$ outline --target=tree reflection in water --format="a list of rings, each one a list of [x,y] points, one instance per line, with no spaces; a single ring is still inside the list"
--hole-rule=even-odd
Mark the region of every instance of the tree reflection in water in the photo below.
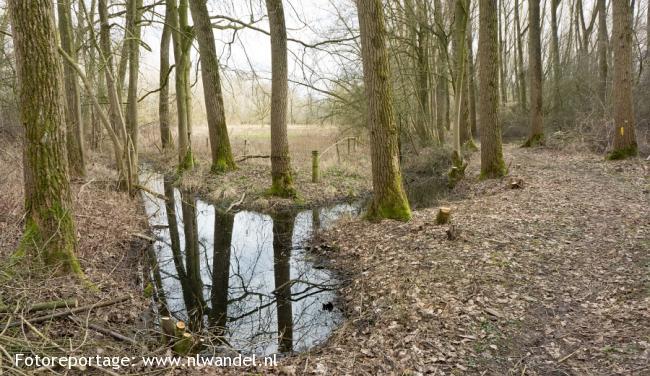
[[[157,240],[154,245],[162,291],[158,295],[163,294],[170,314],[188,322],[188,327],[197,335],[209,339],[208,352],[216,353],[222,344],[246,353],[268,354],[276,352],[303,351],[324,340],[341,319],[340,311],[327,312],[322,310],[323,304],[334,301],[336,281],[328,270],[314,268],[308,252],[302,247],[310,238],[314,224],[318,227],[327,227],[342,215],[356,214],[357,210],[352,205],[344,205],[312,211],[276,213],[272,216],[250,211],[226,213],[173,187],[171,182],[156,174],[150,174],[141,179],[151,191],[160,193],[160,197],[145,193],[145,208]]]

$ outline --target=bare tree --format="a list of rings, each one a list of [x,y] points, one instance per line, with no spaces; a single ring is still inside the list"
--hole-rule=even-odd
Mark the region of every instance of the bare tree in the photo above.
[[[371,153],[373,184],[373,197],[368,213],[368,217],[374,219],[390,218],[400,220],[407,220],[411,217],[410,208],[402,184],[402,178],[399,164],[397,132],[393,111],[388,54],[386,47],[386,32],[381,0],[357,0],[357,6],[360,29],[365,89],[367,98],[368,122],[371,140]]]
[[[541,34],[540,21],[540,0],[529,0],[529,41],[528,45],[529,61],[530,101],[530,135],[524,146],[529,147],[544,143],[543,127],[542,98]]]
[[[612,150],[608,157],[610,159],[624,159],[638,154],[635,132],[635,126],[634,107],[632,95],[632,90],[634,82],[632,62],[632,47],[633,39],[632,16],[632,9],[628,1],[613,1],[613,40],[614,64],[612,97],[614,116],[614,129]]]
[[[160,87],[159,98],[159,122],[161,142],[161,146],[163,150],[173,148],[172,136],[170,127],[169,96],[169,83],[170,69],[169,54],[171,35],[170,16],[169,14],[170,10],[166,7],[165,19],[165,23],[163,27],[160,44],[160,64],[159,83]]]
[[[201,67],[203,87],[210,141],[212,161],[211,171],[216,172],[223,172],[232,170],[236,168],[235,162],[232,153],[226,124],[225,111],[219,71],[219,63],[216,52],[215,43],[212,27],[205,0],[190,0],[190,4],[196,37],[198,42],[201,59]]]
[[[57,52],[57,39],[52,6],[49,2],[28,2],[20,0],[12,0],[8,2],[12,26],[19,91],[20,117],[25,129],[26,138],[24,156],[24,183],[26,228],[20,245],[14,256],[14,261],[31,254],[39,258],[47,265],[77,274],[82,273],[75,255],[77,246],[75,222],[72,211],[72,201],[70,192],[65,140],[64,86],[62,78],[62,64]]]
[[[499,94],[498,90],[499,84],[498,75],[499,71],[498,46],[498,20],[496,4],[498,0],[479,0],[480,9],[479,34],[479,121],[481,125],[481,176],[489,178],[503,176],[506,172],[502,153],[501,132],[499,117]]]
[[[290,161],[287,133],[287,106],[288,84],[287,53],[287,39],[284,12],[282,0],[265,0],[269,19],[271,41],[272,77],[271,102],[271,144],[272,184],[270,192],[274,195],[292,197],[296,194],[293,184]]]
[[[78,79],[73,67],[68,64],[64,64],[64,77],[65,85],[67,137],[67,154],[70,174],[75,177],[84,177],[86,173],[85,162],[83,127],[81,113],[80,96]],[[77,49],[74,42],[71,14],[72,5],[70,0],[59,0],[57,4],[59,31],[62,49],[70,56],[76,60],[77,54]]]

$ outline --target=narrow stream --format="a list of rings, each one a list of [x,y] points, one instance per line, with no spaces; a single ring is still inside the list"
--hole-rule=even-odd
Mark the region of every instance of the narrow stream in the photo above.
[[[270,215],[249,211],[234,213],[224,213],[212,205],[176,188],[160,174],[150,173],[141,176],[142,183],[150,190],[161,195],[143,194],[150,226],[156,238],[153,251],[158,265],[152,277],[157,286],[161,313],[186,321],[191,332],[200,334],[211,341],[208,352],[217,352],[222,348],[263,355],[279,352],[298,352],[306,350],[323,341],[342,319],[340,311],[332,309],[337,281],[331,272],[319,265],[304,248],[316,229],[328,228],[341,216],[358,214],[358,208],[348,204],[340,204],[333,207]]]

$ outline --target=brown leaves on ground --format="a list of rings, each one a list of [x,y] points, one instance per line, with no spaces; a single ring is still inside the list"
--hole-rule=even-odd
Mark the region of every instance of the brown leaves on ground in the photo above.
[[[455,190],[456,199],[445,204],[454,208],[452,223],[462,230],[459,240],[449,241],[446,235],[447,226],[435,226],[436,208],[415,212],[411,223],[385,221],[376,225],[359,220],[339,226],[324,237],[336,250],[329,254],[335,268],[349,278],[340,296],[349,319],[323,347],[285,362],[280,372],[320,374],[394,374],[585,375],[642,374],[650,372],[650,303],[648,266],[650,255],[646,161],[604,162],[598,155],[568,154],[547,149],[526,150],[506,148],[512,176],[526,182],[522,189],[509,189],[510,179],[481,181],[467,179]],[[470,167],[469,177],[478,175],[477,160]]]

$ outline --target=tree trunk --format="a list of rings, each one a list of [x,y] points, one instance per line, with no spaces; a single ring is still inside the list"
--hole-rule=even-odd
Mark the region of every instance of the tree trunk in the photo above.
[[[176,66],[175,71],[175,79],[178,126],[178,136],[179,170],[182,171],[194,168],[194,159],[191,146],[191,114],[189,85],[190,53],[192,39],[191,34],[191,30],[188,24],[188,0],[181,0],[177,7],[176,0],[167,0],[167,12],[169,12],[169,22],[173,30],[172,36],[175,61]]]
[[[357,6],[360,30],[365,89],[367,98],[367,119],[370,132],[370,138],[373,184],[373,198],[368,211],[368,217],[377,219],[388,218],[400,220],[409,220],[411,215],[410,208],[403,188],[399,163],[398,136],[393,111],[393,107],[391,95],[390,72],[388,53],[385,45],[386,37],[386,32],[381,0],[357,0]]]
[[[465,130],[468,122],[468,106],[465,63],[466,61],[466,37],[468,18],[469,0],[455,0],[453,35],[452,46],[454,63],[453,76],[454,94],[454,117],[452,125],[452,144],[454,156],[454,165],[459,168],[462,163],[461,146],[466,138]]]
[[[540,29],[540,0],[529,0],[529,42],[528,47],[529,51],[529,69],[530,91],[531,106],[530,107],[530,136],[524,146],[534,146],[538,144],[543,144],[544,140],[543,129],[542,98],[542,73]]]
[[[189,0],[201,59],[201,71],[211,150],[212,162],[211,171],[216,173],[234,170],[236,166],[231,149],[225,115],[225,110],[219,72],[219,63],[216,52],[214,35],[205,0]]]
[[[608,67],[607,57],[608,53],[608,38],[609,40],[607,29],[607,11],[606,0],[598,0],[597,6],[598,6],[599,19],[598,30],[598,54],[599,76],[598,91],[600,100],[603,107],[605,106],[607,89]]]
[[[131,191],[132,187],[130,178],[132,175],[130,171],[129,155],[126,141],[128,137],[122,112],[121,105],[114,78],[113,71],[113,63],[110,34],[110,25],[108,19],[108,10],[106,0],[98,0],[98,11],[100,22],[100,42],[101,54],[103,58],[106,87],[109,103],[109,118],[113,129],[119,136],[122,146],[121,150],[115,149],[115,153],[116,163],[119,175],[118,179],[120,188]]]
[[[160,63],[159,84],[160,88],[159,97],[159,122],[161,142],[162,149],[165,150],[173,148],[172,137],[170,125],[169,100],[169,80],[170,72],[169,53],[171,34],[172,30],[169,21],[169,9],[166,9],[165,24],[162,31],[160,49]]]
[[[437,76],[436,83],[436,109],[437,113],[436,118],[436,126],[438,133],[439,144],[444,144],[445,138],[445,131],[449,129],[449,88],[447,75],[449,63],[447,57],[448,40],[443,29],[443,19],[442,6],[440,0],[434,0],[434,19],[437,26],[436,34],[438,38],[437,58],[436,71]]]
[[[429,125],[430,115],[428,78],[429,72],[429,61],[428,38],[429,36],[427,28],[428,11],[425,1],[418,0],[414,6],[410,1],[405,4],[410,4],[407,8],[408,12],[406,22],[412,25],[414,54],[414,77],[416,77],[416,99],[417,103],[416,118],[416,130],[419,139],[422,145],[429,145],[432,141],[432,130]]]
[[[553,107],[556,111],[560,109],[562,102],[560,92],[561,68],[560,61],[558,27],[557,14],[557,9],[560,4],[560,0],[552,0],[551,7],[551,40],[550,51],[552,64],[553,80],[553,99],[552,101]]]
[[[468,78],[469,92],[469,110],[470,140],[477,135],[477,121],[476,98],[476,88],[475,77],[476,73],[475,68],[473,50],[473,37],[470,31],[467,36],[468,40]]]
[[[128,136],[126,144],[130,157],[130,162],[132,167],[130,170],[131,174],[130,178],[131,182],[137,184],[138,178],[137,172],[138,160],[138,137],[139,133],[138,126],[138,111],[137,107],[138,101],[138,97],[137,93],[138,87],[139,61],[140,55],[139,51],[141,32],[140,20],[141,16],[139,9],[142,5],[143,0],[127,0],[127,18],[126,31],[128,38],[124,43],[128,43],[128,54],[129,62],[127,104],[127,112],[126,121],[128,132]],[[137,191],[132,189],[131,194]]]
[[[66,135],[67,145],[67,155],[70,175],[74,177],[84,177],[86,173],[83,140],[83,127],[81,114],[80,95],[77,76],[72,67],[68,64],[64,64],[64,70],[65,92],[66,104],[65,108],[67,129]],[[72,5],[70,0],[58,0],[57,5],[59,31],[62,49],[76,61],[77,59],[77,52],[73,38],[71,11]]]
[[[28,2],[20,0],[10,0],[8,4],[12,26],[19,96],[20,120],[25,128],[24,173],[25,218],[26,228],[20,245],[14,256],[15,261],[30,254],[39,257],[46,265],[77,274],[82,273],[75,255],[77,247],[76,233],[66,160],[64,88],[62,73],[63,68],[57,52],[57,38],[52,5],[48,2]]]
[[[523,111],[527,111],[527,86],[523,60],[523,46],[521,29],[519,13],[519,0],[515,0],[514,7],[514,18],[516,33],[517,52],[518,74],[519,102],[521,107]]]
[[[613,87],[612,94],[615,129],[613,139],[612,151],[609,155],[608,159],[623,159],[638,154],[635,132],[635,122],[632,90],[634,82],[632,52],[633,35],[632,20],[632,10],[628,1],[613,1],[613,46],[614,58]]]
[[[505,176],[505,166],[502,153],[501,130],[498,111],[499,101],[498,84],[498,34],[497,30],[498,24],[496,5],[497,0],[480,0],[479,44],[479,119],[481,126],[481,176],[489,178]]]
[[[278,196],[293,197],[297,194],[294,189],[290,163],[286,116],[287,116],[288,77],[287,62],[287,39],[284,12],[281,0],[266,0],[270,28],[271,42],[272,74],[271,113],[271,150],[272,182],[271,193]]]

